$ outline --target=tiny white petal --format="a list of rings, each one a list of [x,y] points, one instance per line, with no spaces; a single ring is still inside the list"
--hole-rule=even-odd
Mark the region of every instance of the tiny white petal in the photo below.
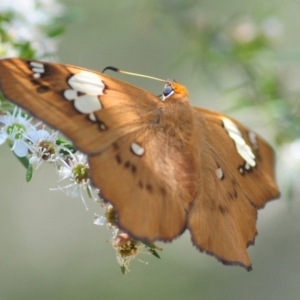
[[[25,157],[28,153],[28,148],[25,143],[21,140],[16,140],[14,143],[13,147],[12,148],[13,152],[17,155],[15,156],[21,157]]]
[[[7,133],[4,131],[0,131],[0,145],[1,145],[6,142],[6,141],[8,137]]]
[[[49,136],[49,132],[43,129],[41,130],[33,130],[31,131],[27,134],[30,139],[32,142],[36,142],[41,139],[47,139]]]
[[[106,218],[102,216],[98,216],[100,217],[95,218],[93,224],[96,225],[102,226],[106,224],[107,222],[106,223]]]
[[[60,177],[65,178],[71,176],[72,172],[71,168],[69,167],[62,166],[58,171]]]
[[[33,156],[29,158],[29,162],[30,164],[34,164],[38,162],[39,160],[40,159],[36,156]]]

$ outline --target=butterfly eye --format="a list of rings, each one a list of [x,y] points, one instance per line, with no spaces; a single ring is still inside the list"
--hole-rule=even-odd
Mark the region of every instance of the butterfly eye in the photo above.
[[[162,96],[163,96],[162,100],[164,101],[167,98],[174,94],[174,91],[171,85],[170,84],[166,84],[163,90]]]

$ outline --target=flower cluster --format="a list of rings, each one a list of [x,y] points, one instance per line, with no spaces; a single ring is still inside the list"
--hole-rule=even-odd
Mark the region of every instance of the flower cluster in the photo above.
[[[36,57],[43,57],[55,54],[56,52],[58,39],[56,38],[63,30],[63,22],[64,10],[63,6],[54,0],[38,0],[40,1],[30,0],[23,1],[15,0],[1,0],[0,13],[0,26],[2,30],[0,30],[0,56],[20,56],[29,58]]]
[[[136,240],[131,237],[128,233],[124,232],[118,228],[117,223],[117,215],[112,205],[108,205],[102,204],[106,211],[105,216],[106,217],[95,215],[94,224],[103,226],[104,225],[111,229],[112,235],[111,239],[112,241],[112,245],[116,252],[117,261],[120,266],[121,270],[123,274],[127,274],[129,271],[129,266],[132,259],[136,258],[138,254],[142,253],[147,254],[149,253],[153,255],[158,258],[160,258],[158,254],[155,249],[162,250],[162,249],[153,244],[146,244]],[[148,264],[147,262],[144,263]]]
[[[72,197],[80,196],[86,207],[85,196],[98,200],[97,190],[91,186],[90,181],[87,157],[78,151],[75,150],[69,142],[61,140],[58,136],[58,132],[52,132],[51,134],[41,122],[33,124],[33,119],[24,114],[20,108],[15,107],[12,113],[2,111],[0,117],[0,145],[6,142],[10,144],[12,150],[17,157],[27,159],[27,167],[33,166],[37,169],[44,163],[49,163],[53,165],[61,181],[68,180],[68,184],[55,189],[63,191],[68,195]]]

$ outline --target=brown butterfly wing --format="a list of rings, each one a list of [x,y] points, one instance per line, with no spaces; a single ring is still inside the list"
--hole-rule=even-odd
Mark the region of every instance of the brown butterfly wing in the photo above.
[[[119,81],[103,74],[72,66],[13,58],[15,59],[4,59],[0,61],[0,88],[6,98],[28,111],[34,116],[43,121],[52,127],[58,129],[71,139],[78,149],[87,154],[92,153],[96,153],[107,147],[122,136],[132,131],[142,123],[141,117],[145,115],[149,110],[153,110],[160,101],[156,96],[128,84]],[[74,107],[74,101],[67,100],[64,93],[69,90],[73,90],[69,83],[75,74],[82,74],[82,72],[87,72],[97,77],[104,84],[103,95],[96,95],[101,104],[101,108],[97,113],[97,118],[92,122],[87,113],[82,113]],[[78,98],[89,95],[80,89],[76,90]],[[93,88],[94,78],[91,80],[87,78],[87,86]],[[42,65],[42,70],[36,72],[37,66]],[[39,78],[35,78],[35,74],[40,74]]]
[[[274,153],[269,145],[257,136],[251,142],[249,138],[249,131],[239,123],[231,119],[240,131],[245,141],[251,148],[256,158],[256,166],[247,170],[245,166],[245,161],[237,151],[235,143],[225,130],[222,120],[225,116],[203,109],[195,108],[200,128],[205,128],[204,136],[200,141],[201,170],[198,195],[197,195],[189,213],[188,227],[191,232],[193,242],[200,250],[215,256],[219,260],[226,264],[236,264],[244,266],[250,271],[251,263],[246,248],[253,243],[257,232],[256,227],[257,209],[262,207],[266,202],[279,196],[279,192],[274,180]]]
[[[186,227],[186,215],[191,197],[191,185],[195,185],[196,181],[186,177],[186,172],[195,173],[189,169],[192,160],[177,144],[180,130],[176,128],[175,123],[167,124],[172,132],[165,132],[165,128],[160,127],[162,116],[162,101],[152,94],[99,73],[88,71],[98,77],[105,86],[103,94],[97,96],[102,108],[93,112],[94,120],[89,120],[89,114],[82,112],[74,107],[74,102],[66,100],[65,91],[72,89],[70,79],[86,70],[71,66],[16,59],[0,60],[0,83],[1,89],[7,98],[28,111],[51,126],[60,130],[83,152],[89,155],[90,171],[93,183],[99,188],[104,198],[112,203],[118,213],[118,219],[120,226],[130,232],[134,237],[151,241],[156,239],[171,240],[183,232]],[[142,156],[136,155],[132,149],[133,143],[142,146],[145,152]],[[78,81],[86,81],[92,86],[94,78],[90,79],[85,76]],[[77,98],[85,96],[80,86]],[[176,114],[181,117],[182,111],[179,106]],[[34,69],[42,67],[42,71]],[[40,72],[37,79],[35,74]],[[168,135],[173,135],[169,140]],[[173,121],[176,122],[176,115]],[[173,114],[172,110],[168,113]]]
[[[179,164],[187,160],[180,153],[176,153],[176,149],[167,147],[165,138],[161,135],[161,139],[151,136],[151,132],[144,127],[144,134],[138,135],[134,133],[127,135],[116,142],[100,154],[94,155],[89,157],[90,168],[94,184],[100,187],[100,192],[103,198],[113,203],[114,207],[117,212],[119,226],[128,232],[133,236],[141,240],[153,241],[157,239],[169,241],[180,235],[186,229],[186,212],[192,199],[183,183],[185,170],[181,169]],[[141,156],[135,155],[131,149],[132,142],[138,143],[145,149],[145,153]]]

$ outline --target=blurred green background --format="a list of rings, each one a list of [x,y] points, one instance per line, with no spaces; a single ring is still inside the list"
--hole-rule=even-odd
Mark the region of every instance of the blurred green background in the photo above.
[[[211,300],[218,299],[229,300],[276,299],[295,300],[300,298],[300,208],[298,196],[292,201],[284,197],[268,204],[265,209],[259,212],[258,227],[259,234],[254,247],[249,248],[254,271],[248,272],[239,267],[224,266],[211,257],[198,252],[191,244],[189,232],[170,244],[158,244],[163,247],[162,260],[146,255],[139,256],[141,260],[148,261],[148,266],[136,260],[131,263],[131,272],[126,276],[122,275],[110,243],[106,242],[110,236],[107,230],[93,225],[93,212],[100,212],[97,204],[89,203],[89,212],[86,211],[80,199],[72,199],[59,192],[49,191],[49,187],[57,187],[56,177],[51,166],[45,166],[37,172],[30,183],[25,183],[25,170],[13,156],[8,147],[2,146],[0,165],[1,206],[0,215],[0,299],[146,299],[196,299]],[[159,5],[154,5],[157,1],[121,1],[64,0],[66,7],[74,13],[75,19],[61,39],[58,56],[61,62],[101,71],[106,66],[111,65],[130,71],[165,78],[174,78],[188,87],[192,104],[223,112],[233,104],[227,101],[230,96],[207,84],[207,78],[203,68],[186,55],[186,40],[180,28],[180,19],[184,20],[184,7],[193,1],[161,1]],[[229,18],[239,15],[262,19],[269,15],[275,15],[284,23],[285,36],[278,49],[285,54],[280,66],[282,74],[296,85],[300,74],[299,61],[292,54],[299,50],[299,13],[300,5],[298,1],[234,1],[207,0],[198,2],[202,10],[201,14],[210,16],[214,19]],[[271,143],[272,130],[267,126],[270,120],[253,108],[230,112],[230,115],[262,134]],[[124,80],[159,94],[162,88],[160,83],[138,78],[118,76]]]

